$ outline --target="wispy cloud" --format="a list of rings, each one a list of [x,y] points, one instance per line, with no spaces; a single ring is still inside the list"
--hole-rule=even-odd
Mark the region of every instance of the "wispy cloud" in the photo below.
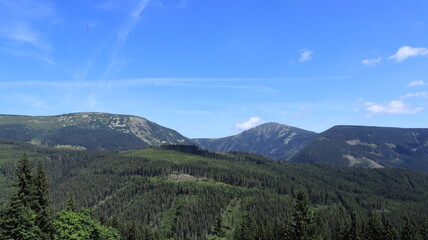
[[[119,55],[119,52],[127,40],[130,34],[138,24],[141,18],[142,13],[147,6],[150,0],[141,0],[137,2],[137,4],[132,6],[127,16],[125,21],[120,29],[119,29],[117,37],[117,41],[113,50],[111,54],[111,59],[103,75],[103,79],[106,79],[116,74],[121,71],[128,61]]]
[[[91,93],[87,99],[87,104],[92,107],[94,107],[100,104],[100,103],[96,97],[96,93],[92,93],[92,95]]]
[[[211,112],[203,110],[191,110],[173,109],[165,109],[163,110],[169,113],[185,115],[210,115],[211,113]]]
[[[87,61],[83,67],[79,65],[74,75],[74,80],[82,81],[86,80],[86,77],[88,73],[91,69],[94,64],[94,62],[92,61]]]
[[[361,61],[362,64],[368,66],[373,66],[381,62],[382,58],[380,57],[373,59],[365,59]]]
[[[310,105],[306,104],[301,107],[300,108],[298,111],[291,114],[290,120],[297,120],[302,117],[311,113],[312,113],[312,109],[311,109]]]
[[[426,97],[428,96],[428,92],[427,91],[423,91],[421,92],[409,93],[405,95],[400,96],[400,98],[403,98],[401,99],[405,98],[420,97]]]
[[[11,94],[11,97],[18,103],[29,108],[36,109],[50,109],[51,107],[49,106],[42,100],[33,96],[28,95],[24,94]]]
[[[49,64],[56,64],[56,62],[52,59],[46,55],[37,51],[31,50],[22,50],[6,48],[3,48],[3,51],[7,53],[15,56],[26,57],[34,58]]]
[[[412,87],[423,86],[427,84],[422,80],[415,80],[417,81],[412,81],[406,86],[408,87]]]
[[[265,122],[258,116],[253,116],[255,117],[250,117],[247,121],[241,122],[237,122],[235,125],[235,129],[241,131],[247,130],[254,127],[259,125]]]
[[[69,88],[73,89],[80,88],[97,88],[104,89],[123,88],[145,86],[177,87],[208,88],[225,88],[246,90],[258,92],[276,93],[277,91],[271,87],[258,85],[258,83],[267,80],[265,79],[243,79],[239,78],[235,79],[231,78],[157,78],[127,79],[94,81],[84,80],[86,72],[85,68],[90,68],[90,63],[86,67],[76,73],[75,77],[75,81],[7,81],[0,82],[0,87],[8,88],[21,87],[40,87],[63,88]]]
[[[415,114],[420,112],[424,109],[422,107],[412,108],[406,105],[403,101],[397,100],[391,100],[393,101],[382,103],[384,104],[378,104],[371,102],[365,102],[364,105],[366,106],[366,110],[368,113],[367,117],[371,117],[373,113],[374,114],[376,115],[395,114]]]
[[[304,62],[309,60],[313,58],[312,57],[315,53],[313,51],[305,49],[301,49],[303,50],[300,50],[300,56],[299,60],[300,62]]]
[[[120,2],[112,0],[109,0],[105,1],[98,5],[97,7],[102,10],[113,10],[117,8],[119,3]]]
[[[187,0],[179,0],[179,1],[176,5],[177,8],[186,8],[188,3]]]
[[[14,1],[0,1],[0,38],[9,41],[9,52],[26,52],[26,54],[22,53],[18,55],[34,57],[46,62],[52,63],[53,61],[47,55],[52,48],[50,44],[46,41],[45,37],[37,26],[42,21],[45,25],[48,19],[51,20],[56,18],[56,11],[52,4],[50,4],[44,1],[26,0],[16,0]]]
[[[220,85],[216,86],[210,86],[208,87],[223,88],[237,89],[244,90],[248,90],[256,92],[273,93],[277,93],[277,90],[273,88],[265,86],[255,85]]]
[[[428,48],[420,47],[422,48],[416,48],[408,46],[404,46],[400,48],[399,48],[397,52],[393,55],[388,58],[391,59],[392,59],[398,62],[401,62],[405,60],[410,57],[419,56],[427,56],[428,54]]]
[[[0,33],[2,37],[6,38],[6,39],[25,44],[28,44],[37,49],[45,51],[49,50],[51,48],[49,44],[48,44],[42,39],[41,34],[26,23],[15,23],[15,24],[7,26],[2,26]]]
[[[138,23],[141,17],[141,15],[143,11],[147,6],[149,2],[149,0],[141,0],[133,8],[128,16],[127,20],[125,22],[119,32],[118,37],[119,42],[123,42],[127,40],[128,36]]]

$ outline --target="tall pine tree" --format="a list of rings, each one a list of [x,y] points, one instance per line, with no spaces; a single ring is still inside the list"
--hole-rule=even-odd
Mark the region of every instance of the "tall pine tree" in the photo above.
[[[213,235],[214,235],[218,237],[224,237],[225,235],[225,233],[223,229],[222,221],[222,217],[221,215],[217,217],[215,223],[213,230]]]
[[[256,225],[254,220],[249,214],[245,216],[238,229],[235,231],[234,240],[254,240],[256,236]]]
[[[404,240],[417,240],[421,239],[419,237],[417,226],[415,222],[412,218],[406,217],[405,220],[406,221],[401,233],[401,239]]]
[[[399,236],[398,232],[394,226],[388,218],[385,222],[383,232],[383,239],[388,240],[399,240]]]
[[[37,223],[42,232],[45,234],[45,238],[49,237],[52,232],[51,214],[49,207],[50,204],[49,199],[49,182],[46,175],[44,167],[41,162],[38,162],[36,174],[34,177],[34,197],[35,203],[34,205],[37,216]]]
[[[369,240],[383,240],[383,226],[377,214],[373,213],[371,217],[369,219],[366,232],[366,239]]]
[[[295,207],[295,213],[293,214],[292,233],[292,239],[299,240],[306,240],[315,239],[316,235],[315,231],[315,227],[313,223],[313,219],[309,204],[306,196],[303,192],[299,192],[297,196]]]
[[[34,240],[43,239],[42,232],[38,224],[37,213],[35,210],[36,203],[35,202],[35,193],[34,181],[29,160],[27,154],[24,154],[17,167],[17,176],[18,178],[16,186],[17,187],[15,195],[12,196],[8,205],[0,214],[0,235],[3,239],[12,240]]]
[[[35,189],[34,188],[33,175],[31,170],[31,166],[29,161],[27,153],[24,153],[23,157],[20,160],[18,164],[17,171],[18,182],[17,183],[17,193],[13,200],[17,200],[19,201],[26,207],[34,208],[34,193]]]

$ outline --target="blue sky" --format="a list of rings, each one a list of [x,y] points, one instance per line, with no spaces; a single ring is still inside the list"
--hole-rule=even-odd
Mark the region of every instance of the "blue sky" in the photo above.
[[[220,137],[232,135],[263,122],[277,122],[319,132],[339,124],[368,125],[402,127],[428,127],[428,2],[424,0],[404,1],[374,0],[279,0],[266,1],[246,0],[141,0],[68,1],[0,0],[0,114],[50,115],[86,111],[138,115],[178,131],[187,137]]]

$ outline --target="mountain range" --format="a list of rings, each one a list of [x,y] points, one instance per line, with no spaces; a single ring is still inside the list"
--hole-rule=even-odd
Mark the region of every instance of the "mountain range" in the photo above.
[[[426,206],[428,199],[428,170],[427,165],[428,129],[410,129],[354,126],[336,126],[319,134],[285,125],[274,123],[267,123],[233,136],[219,139],[188,139],[175,131],[161,126],[146,119],[133,116],[101,113],[75,113],[55,116],[39,117],[8,115],[0,115],[0,214],[14,194],[19,164],[27,155],[31,166],[43,166],[51,185],[49,198],[53,209],[61,209],[69,199],[74,199],[74,208],[88,207],[94,217],[102,223],[119,230],[124,239],[148,239],[141,237],[143,230],[152,232],[158,237],[150,239],[236,239],[237,234],[252,225],[252,232],[263,232],[269,236],[285,233],[280,230],[292,225],[300,192],[308,196],[308,205],[320,239],[343,239],[333,237],[347,230],[352,222],[357,226],[365,226],[370,223],[374,213],[381,219],[390,219],[398,230],[404,229],[407,219],[424,219],[428,214]],[[258,152],[275,159],[287,159],[287,161],[276,161],[254,153]],[[215,151],[203,150],[210,145],[216,147]],[[215,226],[219,226],[222,236],[216,234]],[[361,228],[361,239],[368,239]],[[428,223],[419,229],[427,229]],[[277,239],[272,236],[262,239]],[[410,171],[404,168],[420,171]]]
[[[108,150],[124,150],[141,148],[146,146],[166,144],[195,144],[191,140],[183,136],[176,131],[159,125],[144,118],[134,116],[103,113],[73,113],[64,115],[50,116],[30,116],[8,115],[0,115],[0,138],[8,139],[26,142],[30,142],[36,145],[42,145],[52,147],[56,147],[99,150],[103,149]]]
[[[352,126],[335,126],[321,133],[317,133],[278,123],[266,123],[232,136],[221,138],[202,138],[190,139],[171,129],[159,125],[144,118],[135,116],[103,113],[72,113],[55,116],[38,116],[0,115],[0,138],[28,142],[37,145],[61,148],[88,149],[93,150],[124,150],[139,149],[149,146],[153,146],[173,144],[184,145],[197,145],[204,149],[219,152],[227,152],[236,151],[260,154],[276,160],[284,160],[297,163],[320,163],[340,166],[374,168],[395,167],[428,172],[428,129],[411,129],[380,127]]]
[[[227,137],[214,139],[202,138],[192,139],[201,146],[206,149],[219,152],[237,151],[255,153],[263,155],[276,160],[287,160],[301,149],[317,135],[317,133],[290,126],[276,123],[265,123],[236,135]]]

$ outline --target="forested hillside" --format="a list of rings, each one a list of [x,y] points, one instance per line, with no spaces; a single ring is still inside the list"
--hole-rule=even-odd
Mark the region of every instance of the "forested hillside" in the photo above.
[[[118,229],[124,239],[160,239],[170,238],[179,239],[257,239],[292,239],[297,235],[325,239],[342,239],[352,233],[370,239],[373,234],[391,229],[398,233],[409,231],[422,236],[422,226],[427,223],[423,220],[428,214],[428,176],[422,173],[396,169],[369,169],[333,167],[325,165],[308,165],[274,161],[259,155],[238,152],[220,153],[204,151],[192,146],[175,145],[121,152],[69,150],[40,147],[28,144],[5,140],[0,143],[1,196],[4,203],[8,201],[7,194],[13,193],[12,185],[18,160],[27,152],[33,167],[39,162],[44,164],[51,186],[50,197],[55,210],[65,205],[67,196],[74,198],[77,208],[86,207],[91,209],[95,218],[102,224]],[[300,222],[301,217],[308,220]]]
[[[428,172],[428,129],[409,129],[397,128],[375,127],[351,126],[336,126],[318,135],[317,138],[310,143],[289,161],[303,163],[323,163],[341,166],[351,166],[375,168],[393,167],[398,168],[403,168],[420,171]]]

